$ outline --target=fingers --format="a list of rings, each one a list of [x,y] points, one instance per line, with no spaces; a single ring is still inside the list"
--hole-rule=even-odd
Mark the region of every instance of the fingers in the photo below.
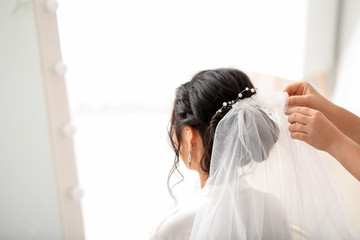
[[[285,113],[288,115],[295,113],[300,113],[307,116],[311,116],[313,115],[315,111],[312,109],[305,107],[291,107],[290,109],[289,107]]]
[[[292,132],[291,134],[291,138],[299,140],[306,142],[308,142],[309,138],[308,134],[300,132]]]
[[[298,95],[302,95],[303,93],[304,88],[307,83],[308,82],[296,82],[294,83],[293,83],[287,86],[283,91],[288,93],[290,95],[288,96]]]
[[[309,99],[308,95],[298,95],[296,96],[290,96],[289,98],[288,105],[291,106],[308,106],[309,104]]]
[[[290,114],[288,118],[288,122],[291,124],[296,123],[300,123],[305,125],[309,123],[310,121],[310,116],[305,115],[300,113],[293,113],[291,114]]]
[[[302,124],[298,123],[293,123],[295,124],[291,124],[289,127],[290,132],[293,133],[298,132],[308,134],[308,129],[307,125]]]

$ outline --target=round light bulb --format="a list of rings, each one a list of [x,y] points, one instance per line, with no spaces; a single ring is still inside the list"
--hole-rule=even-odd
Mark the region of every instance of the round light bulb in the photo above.
[[[55,64],[54,69],[55,73],[60,76],[64,76],[67,71],[67,66],[62,62],[64,61],[59,61]]]
[[[62,132],[64,136],[69,137],[73,137],[74,133],[75,135],[76,130],[75,126],[71,123],[68,123],[64,125],[62,129]]]
[[[46,7],[48,11],[52,12],[56,12],[57,8],[58,10],[59,5],[57,1],[55,0],[48,0],[46,4]]]
[[[74,186],[70,191],[70,197],[75,200],[80,200],[82,199],[84,195],[84,191],[78,186]]]

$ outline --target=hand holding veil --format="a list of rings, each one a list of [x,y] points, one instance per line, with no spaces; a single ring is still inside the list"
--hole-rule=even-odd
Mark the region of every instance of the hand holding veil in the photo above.
[[[204,195],[203,201],[197,210],[190,239],[360,239],[358,230],[348,214],[323,161],[318,155],[315,149],[302,142],[291,139],[288,129],[289,125],[284,111],[288,97],[286,93],[266,93],[259,92],[251,97],[238,101],[219,123],[216,129],[212,153],[209,177],[205,187],[202,191]]]

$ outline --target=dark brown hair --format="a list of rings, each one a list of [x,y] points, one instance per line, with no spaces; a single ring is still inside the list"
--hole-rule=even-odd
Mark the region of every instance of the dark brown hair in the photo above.
[[[169,173],[168,180],[168,186],[169,192],[173,198],[175,198],[170,186],[170,178],[175,171],[178,171],[179,159],[179,151],[181,147],[181,131],[186,126],[190,126],[199,132],[203,142],[204,150],[200,165],[202,171],[209,173],[210,167],[210,162],[215,131],[218,123],[231,108],[224,109],[220,112],[216,112],[222,107],[223,102],[227,102],[236,99],[239,93],[247,87],[254,88],[254,87],[247,75],[239,70],[231,68],[219,68],[221,69],[208,70],[202,71],[196,74],[190,81],[183,84],[176,89],[176,95],[174,103],[168,132],[171,144],[175,154],[174,163]],[[241,99],[250,97],[257,92],[245,91]],[[175,143],[173,137],[175,133],[178,145]]]

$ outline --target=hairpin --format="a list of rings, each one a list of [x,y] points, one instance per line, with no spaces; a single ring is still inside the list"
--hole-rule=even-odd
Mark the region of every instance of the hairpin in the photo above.
[[[242,95],[245,91],[249,91],[250,90],[253,94],[255,91],[255,89],[253,88],[249,89],[247,86],[244,90],[239,93],[237,98],[234,100],[226,102],[223,102],[223,106],[215,113],[221,113],[224,108],[227,108],[231,106],[237,102],[237,101],[243,97],[243,95]]]

